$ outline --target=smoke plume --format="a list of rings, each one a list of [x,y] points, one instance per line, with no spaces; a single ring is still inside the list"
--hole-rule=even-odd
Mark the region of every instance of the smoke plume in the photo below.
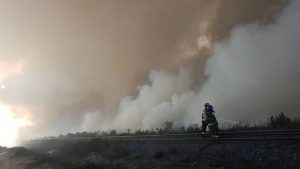
[[[300,42],[300,25],[298,22],[300,15],[300,5],[299,1],[292,1],[285,10],[281,14],[274,24],[264,26],[257,24],[250,24],[236,27],[231,31],[229,39],[215,45],[213,54],[206,64],[205,74],[208,78],[199,93],[199,100],[203,102],[205,100],[210,101],[215,104],[221,115],[230,119],[238,120],[257,121],[264,119],[268,116],[281,112],[285,112],[291,117],[299,117],[299,113],[300,81],[299,77],[300,69],[298,65],[300,64],[300,50],[298,46]]]
[[[276,0],[269,1],[253,0],[230,0],[226,1],[216,0],[207,1],[181,0],[149,1],[132,0],[112,1],[51,0],[47,1],[1,1],[0,16],[2,23],[0,30],[0,99],[1,107],[8,112],[10,119],[27,121],[23,125],[18,126],[19,138],[23,139],[47,135],[55,135],[84,130],[103,130],[116,129],[121,130],[159,127],[163,121],[173,121],[176,126],[200,121],[200,114],[204,101],[214,104],[219,118],[237,121],[242,120],[257,121],[271,113],[285,111],[296,117],[298,108],[296,101],[299,94],[297,75],[297,44],[299,35],[297,21],[299,5],[296,1]]]
[[[208,60],[205,66],[205,75],[207,80],[197,89],[192,89],[193,82],[190,72],[184,69],[180,69],[178,73],[169,76],[162,71],[157,72],[153,71],[149,74],[150,83],[140,87],[137,97],[126,97],[122,99],[116,116],[109,120],[104,118],[98,127],[105,129],[115,128],[121,130],[128,128],[132,128],[136,129],[140,128],[145,129],[154,128],[160,125],[164,121],[171,121],[175,122],[175,126],[184,124],[199,123],[201,119],[201,111],[205,102],[209,102],[215,105],[217,115],[223,123],[229,122],[242,121],[254,122],[258,123],[269,116],[280,112],[284,112],[291,117],[299,117],[299,112],[300,83],[299,78],[300,50],[298,46],[300,42],[300,26],[298,22],[300,14],[300,3],[294,0],[281,14],[275,22],[269,25],[251,24],[236,26],[231,32],[229,38],[220,42],[216,43],[212,51],[212,55]],[[91,113],[87,116],[92,119],[102,119],[93,117],[98,113]]]

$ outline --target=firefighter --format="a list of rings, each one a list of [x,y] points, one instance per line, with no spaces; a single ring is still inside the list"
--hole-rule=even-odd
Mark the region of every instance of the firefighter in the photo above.
[[[219,137],[218,136],[218,122],[214,114],[216,112],[213,110],[213,106],[208,103],[207,103],[203,106],[205,107],[202,114],[202,133],[205,133],[206,131],[207,126],[208,126],[211,134],[213,138]]]
[[[206,132],[207,127],[208,125],[207,121],[206,108],[209,104],[210,103],[207,103],[203,106],[205,107],[202,114],[202,127],[201,125],[202,134],[205,134]]]

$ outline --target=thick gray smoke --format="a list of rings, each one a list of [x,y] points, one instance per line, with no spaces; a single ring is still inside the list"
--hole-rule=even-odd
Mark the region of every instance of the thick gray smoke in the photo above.
[[[154,128],[160,125],[164,121],[173,121],[177,125],[187,124],[200,122],[200,114],[204,103],[209,102],[215,105],[217,116],[221,119],[226,119],[234,121],[240,121],[259,122],[272,114],[284,112],[293,117],[299,117],[300,79],[299,80],[300,68],[300,26],[299,22],[300,16],[300,1],[293,1],[282,13],[275,23],[267,26],[256,24],[252,24],[237,26],[232,30],[228,39],[216,44],[213,50],[213,54],[208,60],[205,67],[205,76],[208,78],[199,90],[191,90],[192,81],[189,71],[181,68],[177,74],[170,75],[166,74],[162,71],[152,71],[149,76],[150,83],[139,87],[139,94],[135,97],[125,97],[121,101],[117,115],[111,119],[103,117],[98,117],[100,113],[92,112],[87,114],[83,128],[88,129],[88,124],[96,125],[99,118],[98,126],[103,129],[113,129],[125,130],[128,128]]]
[[[192,81],[189,76],[189,72],[185,69],[180,69],[177,75],[168,75],[159,71],[151,71],[149,77],[151,84],[139,87],[139,94],[135,97],[124,97],[121,101],[118,112],[112,119],[101,117],[102,113],[92,112],[87,114],[83,128],[85,129],[89,129],[89,124],[93,128],[96,123],[99,127],[103,129],[116,129],[120,130],[144,128],[145,129],[150,128],[159,127],[163,121],[171,120],[182,125],[187,115],[186,113],[187,107],[191,101],[195,99],[195,95],[190,89]]]
[[[268,26],[262,26],[257,24],[253,24],[238,26],[231,32],[229,39],[220,43],[216,44],[212,57],[208,61],[206,67],[205,74],[208,78],[207,82],[203,85],[198,98],[201,103],[209,101],[215,104],[220,115],[230,119],[249,121],[258,121],[272,114],[276,114],[283,111],[292,117],[300,117],[300,111],[299,103],[300,93],[300,81],[299,77],[300,71],[300,50],[299,46],[300,40],[300,26],[299,22],[300,16],[300,2],[295,0],[285,9],[275,23]],[[198,106],[196,102],[192,107],[192,111]]]

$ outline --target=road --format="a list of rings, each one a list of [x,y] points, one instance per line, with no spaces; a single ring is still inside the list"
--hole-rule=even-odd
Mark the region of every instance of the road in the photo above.
[[[285,141],[300,142],[300,129],[296,129],[292,130],[270,130],[250,131],[246,131],[224,132],[220,132],[220,137],[216,139],[209,138],[209,134],[196,133],[180,134],[165,134],[143,135],[119,135],[109,136],[89,137],[85,137],[65,138],[67,137],[59,138],[48,138],[36,139],[39,140],[85,140],[100,139],[112,141],[188,141],[186,140],[193,141],[216,141],[220,142],[233,141]]]

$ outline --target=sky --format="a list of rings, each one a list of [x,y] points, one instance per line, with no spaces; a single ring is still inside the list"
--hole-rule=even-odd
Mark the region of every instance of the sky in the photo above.
[[[165,121],[173,121],[176,126],[199,123],[203,104],[208,101],[214,105],[219,119],[224,119],[224,125],[230,121],[242,121],[259,122],[269,116],[283,111],[294,117],[299,117],[297,100],[300,94],[299,83],[299,50],[296,45],[299,44],[299,2],[284,0],[244,0],[230,0],[226,1],[218,0],[165,0],[161,1],[139,0],[67,0],[63,1],[55,0],[40,1],[36,0],[0,0],[0,126],[7,129],[0,130],[0,145],[12,145],[24,139],[48,135],[56,135],[79,131],[114,130],[125,131],[129,129],[149,129],[159,127]]]

